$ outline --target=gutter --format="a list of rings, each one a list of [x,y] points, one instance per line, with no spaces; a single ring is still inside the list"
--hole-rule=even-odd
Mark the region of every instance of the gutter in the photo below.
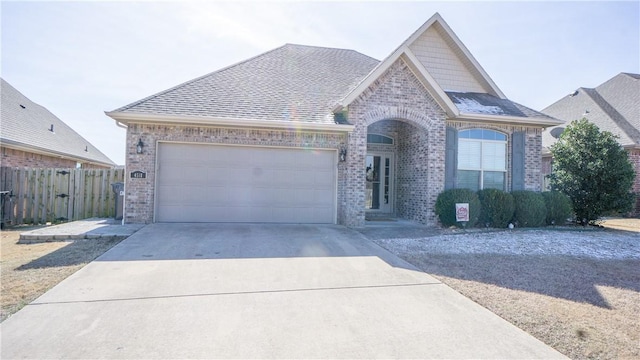
[[[323,123],[314,123],[274,120],[234,118],[223,118],[204,116],[190,116],[168,115],[147,114],[120,112],[105,112],[106,115],[114,119],[117,125],[123,124],[125,126],[131,123],[156,124],[199,125],[213,126],[232,127],[265,128],[296,130],[322,131],[327,132],[344,132],[351,133],[355,127],[354,125]]]
[[[506,123],[520,125],[529,125],[542,126],[543,128],[564,124],[564,122],[556,119],[536,118],[528,118],[509,116],[477,114],[465,113],[461,113],[458,117],[448,120],[455,121],[478,121],[489,122]]]
[[[0,139],[0,145],[7,148],[34,153],[42,155],[56,157],[73,161],[97,165],[111,167],[117,167],[118,165],[114,163],[106,163],[87,158],[75,156],[48,149],[37,147],[32,146],[17,142],[5,139]]]

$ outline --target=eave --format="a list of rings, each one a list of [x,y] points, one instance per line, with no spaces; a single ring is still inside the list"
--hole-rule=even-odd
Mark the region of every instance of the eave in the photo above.
[[[563,124],[564,122],[559,120],[546,118],[526,117],[520,117],[497,115],[476,114],[468,113],[460,113],[458,117],[448,119],[454,121],[485,122],[505,124],[528,126],[536,126],[545,128]]]
[[[296,130],[303,130],[321,132],[336,132],[351,133],[354,129],[353,125],[323,123],[297,122],[291,121],[237,118],[227,118],[203,116],[167,115],[148,114],[121,112],[105,112],[106,115],[116,120],[116,124],[122,124],[127,125],[131,123],[154,124],[195,125],[213,126],[220,127],[262,128]]]
[[[109,163],[103,162],[88,158],[76,156],[56,151],[30,145],[6,139],[0,139],[0,146],[7,148],[41,155],[59,158],[73,161],[88,164],[104,166],[109,167],[114,167],[118,165],[114,163]]]

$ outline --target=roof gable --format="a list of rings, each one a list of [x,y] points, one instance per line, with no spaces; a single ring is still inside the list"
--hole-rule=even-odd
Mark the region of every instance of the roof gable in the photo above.
[[[560,121],[508,100],[437,12],[364,78],[360,82],[357,86],[337,103],[333,111],[338,111],[352,103],[356,99],[380,77],[394,63],[401,57],[450,118],[463,119],[475,121],[498,121],[514,123],[525,123],[546,126],[557,125]],[[484,94],[496,101],[501,100],[501,106],[519,110],[492,112],[488,112],[477,107],[459,107],[463,103],[457,99],[464,97],[473,97],[478,98],[479,94]],[[453,92],[458,97],[452,97]]]
[[[445,91],[487,93],[500,97],[504,97],[499,90],[492,82],[469,52],[448,28],[443,21],[436,21],[407,46],[416,56],[425,68]]]
[[[115,166],[114,162],[96,148],[89,142],[44,107],[30,100],[3,79],[1,79],[1,103],[0,142],[4,146],[19,148],[27,151],[71,158],[79,162],[87,162],[96,163],[108,166]]]

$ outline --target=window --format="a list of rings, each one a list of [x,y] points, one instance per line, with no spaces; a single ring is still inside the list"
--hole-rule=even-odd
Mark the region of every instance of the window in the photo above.
[[[507,135],[492,130],[482,129],[471,129],[460,131],[458,137],[458,150],[457,187],[462,188],[468,188],[475,191],[482,189],[493,188],[503,190],[506,188],[506,153]]]
[[[383,135],[373,134],[368,134],[367,137],[367,141],[368,143],[381,144],[393,144],[393,139],[389,137]]]

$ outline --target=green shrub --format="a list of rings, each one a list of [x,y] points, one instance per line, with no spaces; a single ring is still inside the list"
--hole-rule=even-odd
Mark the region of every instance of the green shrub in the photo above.
[[[513,197],[515,206],[514,216],[513,220],[517,223],[518,226],[525,227],[537,227],[543,225],[546,218],[546,208],[543,196],[537,192],[522,190],[524,191],[515,191],[511,193]]]
[[[461,223],[456,222],[455,205],[457,203],[469,203],[469,222],[464,226],[469,227],[473,227],[477,222],[481,208],[478,196],[474,191],[467,189],[449,189],[439,194],[436,203],[435,210],[443,226],[454,226],[462,227]]]
[[[506,192],[496,189],[486,189],[478,191],[478,195],[481,205],[481,209],[479,221],[479,226],[485,226],[487,225],[496,228],[506,228],[513,217],[515,211],[513,196]]]
[[[542,195],[544,199],[547,212],[546,217],[546,225],[563,225],[573,214],[573,210],[571,200],[568,196],[560,192],[553,191],[549,192],[543,192]]]

